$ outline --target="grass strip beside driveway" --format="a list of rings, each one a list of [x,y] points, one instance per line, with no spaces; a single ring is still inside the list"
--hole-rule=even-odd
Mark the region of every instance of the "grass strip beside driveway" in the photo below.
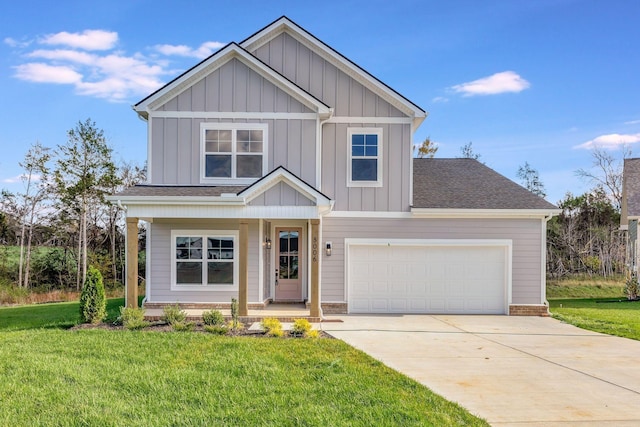
[[[581,328],[612,335],[633,339],[640,340],[640,301],[627,302],[623,297],[614,299],[549,299],[551,314],[557,319]]]

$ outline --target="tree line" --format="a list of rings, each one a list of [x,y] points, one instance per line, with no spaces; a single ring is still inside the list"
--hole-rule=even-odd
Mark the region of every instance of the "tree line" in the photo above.
[[[556,205],[562,210],[549,221],[547,231],[547,275],[558,278],[574,275],[597,275],[606,277],[627,274],[626,231],[620,230],[620,211],[622,204],[622,182],[623,160],[631,155],[630,149],[624,147],[619,158],[602,149],[592,149],[592,167],[577,170],[576,175],[591,183],[593,187],[581,195],[566,194]],[[541,197],[546,198],[546,190],[537,170],[526,162],[518,168],[516,175],[522,186]],[[417,157],[435,158],[439,146],[428,137],[417,148]],[[460,148],[460,158],[480,159],[480,155],[474,151],[471,142]]]
[[[67,141],[53,149],[36,142],[28,150],[21,164],[23,191],[12,193],[3,189],[0,199],[0,242],[4,247],[0,254],[0,279],[8,280],[19,287],[46,286],[50,288],[74,288],[79,290],[86,279],[88,264],[97,266],[107,282],[115,285],[123,282],[124,250],[123,214],[117,207],[105,200],[105,196],[145,180],[145,168],[131,163],[117,164],[103,131],[89,118],[67,131]],[[18,263],[9,263],[9,246],[18,246]]]

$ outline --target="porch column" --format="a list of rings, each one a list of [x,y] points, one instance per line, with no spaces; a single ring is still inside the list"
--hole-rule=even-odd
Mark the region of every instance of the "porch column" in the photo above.
[[[138,308],[138,222],[138,218],[132,217],[126,217],[126,241],[127,245],[126,260],[126,302],[126,307],[131,308]]]
[[[239,292],[238,294],[239,316],[248,316],[248,221],[247,219],[240,219],[239,224]]]
[[[311,265],[311,294],[310,317],[320,317],[320,303],[319,280],[319,259],[322,254],[321,246],[319,240],[319,225],[320,221],[317,219],[311,219],[311,244],[312,248]]]

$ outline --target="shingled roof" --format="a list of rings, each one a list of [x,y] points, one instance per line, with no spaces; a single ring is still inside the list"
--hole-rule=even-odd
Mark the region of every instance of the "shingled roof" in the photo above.
[[[218,197],[224,194],[236,194],[246,188],[246,186],[182,186],[160,185],[136,185],[125,189],[115,196],[122,197],[132,196],[135,197],[199,197]]]
[[[640,158],[624,159],[623,178],[623,204],[622,202],[623,217],[640,217]]]
[[[413,168],[413,192],[414,208],[456,209],[557,209],[557,207],[474,159],[461,158],[447,159],[424,158],[414,159]]]

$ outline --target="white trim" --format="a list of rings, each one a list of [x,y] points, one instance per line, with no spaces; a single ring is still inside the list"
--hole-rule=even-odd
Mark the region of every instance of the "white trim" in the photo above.
[[[349,116],[334,116],[326,120],[327,123],[342,124],[373,124],[377,125],[382,124],[406,124],[413,125],[413,119],[409,117],[371,117]]]
[[[383,158],[384,144],[383,137],[384,133],[383,128],[353,127],[348,127],[347,130],[347,180],[346,187],[383,187],[383,167],[384,163]],[[377,156],[375,156],[377,164],[377,179],[374,181],[356,181],[352,180],[352,162],[353,158],[352,153],[352,136],[361,134],[366,136],[367,135],[377,135]],[[357,158],[367,158],[367,156],[355,156]],[[374,156],[368,156],[370,159]]]
[[[258,294],[259,298],[264,298],[263,290],[264,288],[263,279],[264,281],[264,254],[266,250],[264,242],[264,220],[260,219],[258,222],[258,238],[257,247],[259,248],[258,265]]]
[[[199,176],[201,184],[228,185],[237,185],[250,184],[258,180],[265,175],[268,167],[268,136],[269,128],[266,123],[222,123],[200,122],[200,172]],[[206,177],[206,139],[205,135],[207,130],[230,130],[232,134],[231,169],[231,178],[215,177]],[[259,177],[248,178],[236,177],[237,171],[237,161],[239,154],[237,147],[237,132],[243,130],[258,130],[262,131],[263,136],[261,157],[262,155],[262,169]],[[250,154],[257,155],[257,153],[247,153]]]
[[[411,213],[414,217],[435,218],[525,218],[537,218],[557,215],[562,211],[558,209],[459,209],[437,208],[415,208],[411,207]]]
[[[152,289],[150,277],[151,271],[151,266],[152,246],[153,242],[152,235],[152,228],[151,222],[145,221],[145,227],[146,231],[145,236],[145,299],[150,301],[151,297],[151,289]]]
[[[409,206],[413,206],[413,186],[414,172],[413,163],[414,141],[414,128],[412,123],[410,131],[409,139],[410,143],[409,152]]]
[[[231,43],[210,57],[203,61],[133,107],[141,116],[146,116],[152,111],[164,104],[187,88],[193,85],[229,61],[235,58],[294,98],[315,112],[328,115],[329,107],[281,75],[236,44]]]
[[[504,247],[506,259],[505,262],[506,275],[505,282],[505,314],[509,315],[509,307],[512,303],[512,285],[513,257],[513,241],[510,239],[401,239],[393,238],[389,239],[381,238],[344,238],[344,293],[345,301],[349,304],[350,271],[349,266],[350,246],[391,246],[395,245],[402,246],[448,247],[478,247],[487,246]]]
[[[197,204],[128,204],[128,215],[132,216],[148,218],[214,218],[218,219],[227,218],[266,219],[308,219],[318,218],[330,211],[331,206],[228,206]]]
[[[245,203],[249,203],[257,197],[282,181],[289,185],[295,190],[307,198],[315,202],[319,206],[331,206],[333,201],[285,169],[281,167],[266,176],[260,181],[239,193],[244,198]]]
[[[382,218],[405,219],[409,219],[414,217],[413,213],[408,212],[386,211],[331,211],[325,215],[326,217],[339,218]]]
[[[220,112],[198,111],[154,111],[149,113],[149,118],[180,118],[203,119],[245,119],[268,120],[286,119],[307,120],[315,120],[319,117],[319,113],[298,113],[276,112]]]
[[[152,165],[153,161],[152,138],[152,120],[147,120],[147,175],[146,180],[147,184],[152,184]]]
[[[189,230],[171,229],[170,256],[171,268],[170,287],[171,291],[237,291],[239,288],[239,230]],[[233,238],[234,245],[233,250],[233,285],[212,285],[204,284],[206,277],[205,273],[207,261],[206,253],[207,249],[206,244],[207,237],[222,238],[229,237]],[[202,263],[203,285],[176,285],[176,264],[179,260],[176,257],[176,247],[175,245],[176,237],[201,237],[203,241],[201,265]]]
[[[541,285],[541,303],[548,305],[546,294],[546,279],[547,245],[547,225],[552,216],[550,215],[541,220]]]

